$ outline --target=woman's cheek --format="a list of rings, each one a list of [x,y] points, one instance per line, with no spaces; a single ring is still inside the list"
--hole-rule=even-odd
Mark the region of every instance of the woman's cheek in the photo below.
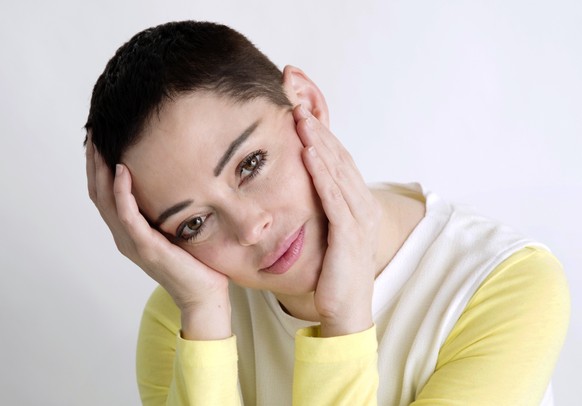
[[[205,265],[221,273],[226,274],[228,273],[228,265],[225,261],[229,256],[224,254],[224,245],[211,243],[193,247],[188,250],[194,257]]]

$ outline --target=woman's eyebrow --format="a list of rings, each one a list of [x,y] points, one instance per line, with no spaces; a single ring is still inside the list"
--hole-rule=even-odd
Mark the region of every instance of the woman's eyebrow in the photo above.
[[[161,225],[170,217],[186,208],[188,206],[192,204],[194,200],[187,200],[176,204],[163,211],[154,223],[155,227],[159,230]]]
[[[261,120],[257,120],[247,128],[243,132],[243,133],[236,138],[229,146],[222,157],[217,165],[214,170],[215,177],[219,176],[222,171],[228,162],[240,146],[252,133],[257,127],[260,121]]]

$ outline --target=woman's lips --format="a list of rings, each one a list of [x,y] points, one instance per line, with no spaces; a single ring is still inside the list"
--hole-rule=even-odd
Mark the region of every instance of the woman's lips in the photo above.
[[[289,270],[296,261],[300,257],[303,246],[304,234],[304,225],[300,229],[284,241],[280,245],[274,253],[266,257],[264,262],[272,264],[260,269],[260,271],[275,274],[282,274]]]

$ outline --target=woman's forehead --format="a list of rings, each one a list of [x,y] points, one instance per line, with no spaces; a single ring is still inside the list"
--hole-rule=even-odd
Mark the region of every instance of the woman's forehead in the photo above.
[[[154,142],[166,143],[170,139],[177,141],[182,137],[199,145],[208,147],[213,146],[220,148],[230,143],[249,126],[256,122],[271,122],[277,119],[285,109],[275,105],[263,98],[259,98],[246,102],[239,102],[229,97],[206,91],[190,93],[170,100],[164,103],[156,114],[152,115],[145,128],[141,139],[156,138]]]
[[[160,110],[158,117],[152,120],[148,129],[137,143],[127,150],[122,160],[128,167],[132,175],[135,193],[140,207],[146,214],[154,216],[168,201],[181,200],[180,191],[196,185],[209,185],[233,157],[239,148],[253,139],[269,139],[271,143],[277,137],[272,137],[272,132],[281,130],[277,127],[286,123],[280,119],[286,110],[265,101],[259,100],[246,103],[234,103],[221,97],[195,94],[175,100]],[[256,133],[269,134],[267,138]]]

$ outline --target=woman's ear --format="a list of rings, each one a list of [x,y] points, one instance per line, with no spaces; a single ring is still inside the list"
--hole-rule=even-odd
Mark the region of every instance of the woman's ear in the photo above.
[[[327,104],[322,93],[312,80],[300,69],[287,64],[283,71],[283,86],[287,95],[293,106],[300,104],[302,105],[327,127],[329,127],[329,114]]]

